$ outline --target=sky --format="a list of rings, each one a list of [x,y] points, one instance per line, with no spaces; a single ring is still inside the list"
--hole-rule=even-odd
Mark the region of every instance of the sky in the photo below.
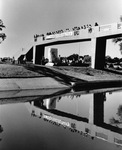
[[[97,21],[99,25],[115,23],[120,21],[119,19],[122,14],[122,0],[0,0],[0,19],[2,19],[6,27],[2,32],[6,33],[7,37],[5,41],[0,44],[0,57],[13,57],[14,55],[18,55],[20,51],[30,49],[33,44],[33,38],[34,34],[40,34],[58,30],[62,29],[71,28],[71,29],[75,26],[80,26],[90,24],[93,26]],[[74,53],[78,53],[81,55],[89,53],[90,43],[86,42],[87,43],[83,43],[61,46],[62,45],[57,46],[59,50],[60,55],[65,56]],[[106,55],[121,57],[119,49],[119,46],[112,43],[109,40],[107,46],[107,51]]]

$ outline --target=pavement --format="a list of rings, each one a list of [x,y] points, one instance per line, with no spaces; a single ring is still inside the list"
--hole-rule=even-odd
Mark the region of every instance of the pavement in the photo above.
[[[46,89],[57,88],[61,89],[63,88],[67,88],[70,86],[61,83],[50,77],[39,77],[37,78],[6,78],[0,79],[0,91],[6,91],[10,90],[8,91],[15,90],[29,90]]]
[[[9,102],[18,101],[26,101],[28,100],[46,96],[51,95],[55,95],[55,94],[66,90],[70,90],[70,86],[68,85],[63,84],[50,77],[40,77],[36,78],[6,78],[0,79],[0,104],[7,103],[9,99]]]

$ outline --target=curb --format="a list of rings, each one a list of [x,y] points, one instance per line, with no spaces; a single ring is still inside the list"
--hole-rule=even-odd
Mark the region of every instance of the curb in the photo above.
[[[86,90],[84,89],[89,90],[94,89],[107,88],[122,87],[122,80],[108,80],[110,81],[106,80],[103,81],[99,80],[95,80],[97,81],[92,81],[80,82],[76,82],[73,86],[74,89],[79,89],[79,91],[82,87],[82,90]]]
[[[29,90],[44,89],[61,88],[65,88],[69,87],[69,86],[62,84],[61,83],[57,81],[52,78],[48,77],[43,77],[39,78],[11,78],[13,79],[9,78],[5,79],[4,77],[4,79],[0,79],[0,91],[4,91],[19,90]]]

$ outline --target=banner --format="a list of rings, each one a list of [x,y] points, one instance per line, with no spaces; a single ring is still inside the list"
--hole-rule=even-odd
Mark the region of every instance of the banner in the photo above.
[[[58,38],[64,37],[71,36],[73,35],[73,31],[68,31],[70,32],[65,32],[63,33],[50,35],[45,37],[46,41],[47,40]]]
[[[112,26],[111,25],[111,24],[107,25],[104,25],[100,26],[100,31],[110,31]]]

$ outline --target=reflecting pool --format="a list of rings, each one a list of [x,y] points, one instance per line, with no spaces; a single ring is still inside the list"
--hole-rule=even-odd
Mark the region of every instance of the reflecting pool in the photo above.
[[[99,150],[122,150],[122,89],[117,90],[111,89],[103,89],[105,90],[85,91],[70,91],[63,93],[63,92],[46,96],[42,96],[28,97],[23,97],[18,99],[14,97],[12,102],[10,98],[6,99],[0,99],[0,150],[57,150],[75,150],[73,149],[82,150],[92,150],[90,149]]]

